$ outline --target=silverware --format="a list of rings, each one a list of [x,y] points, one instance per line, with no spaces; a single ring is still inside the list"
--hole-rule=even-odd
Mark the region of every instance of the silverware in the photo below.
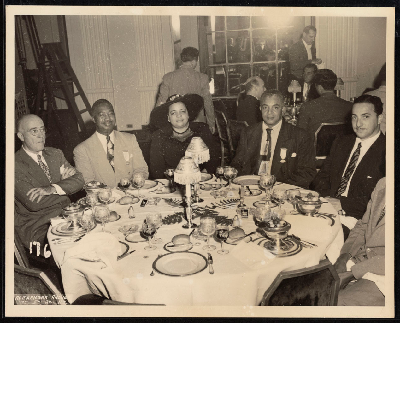
[[[83,237],[82,235],[81,237],[75,238],[76,237],[68,238],[57,238],[52,240],[53,243],[56,244],[62,244],[73,243],[78,241],[82,239]]]
[[[251,187],[247,186],[246,187],[249,192],[251,196],[253,193],[250,188]]]
[[[118,257],[117,256],[117,261],[118,261],[126,257],[136,251],[137,250],[130,250],[132,251],[128,252],[125,254]]]
[[[304,247],[317,247],[317,245],[306,241],[299,238],[299,237],[292,234],[293,235],[289,235],[292,237],[297,240],[304,245],[306,246]]]
[[[229,244],[233,244],[244,239],[245,238],[254,234],[258,232],[254,231],[246,235],[236,239],[234,241],[227,243]]]
[[[207,260],[209,268],[209,272],[210,274],[214,274],[213,263],[213,259],[210,253],[208,253],[208,260]]]

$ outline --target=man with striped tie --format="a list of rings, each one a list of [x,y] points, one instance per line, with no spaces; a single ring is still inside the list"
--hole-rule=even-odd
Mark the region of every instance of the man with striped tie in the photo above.
[[[116,187],[121,178],[132,178],[134,173],[139,172],[147,179],[149,175],[148,168],[134,134],[115,131],[116,121],[115,113],[111,103],[107,100],[103,99],[99,99],[93,104],[91,113],[92,119],[96,126],[96,132],[86,140],[74,148],[74,160],[76,167],[82,174],[86,183],[94,180],[105,184],[110,187]]]
[[[42,250],[51,218],[58,216],[64,207],[70,203],[69,195],[79,191],[84,185],[82,174],[72,167],[65,158],[61,150],[45,146],[45,135],[46,131],[42,119],[35,115],[29,114],[21,117],[17,123],[17,136],[23,143],[21,149],[16,152],[15,157],[15,211],[14,222],[16,230],[25,247],[29,248],[32,241],[40,242]]]
[[[383,106],[379,97],[368,95],[363,95],[355,99],[352,109],[352,125],[355,135],[347,135],[337,138],[333,144],[330,153],[321,169],[312,184],[313,188],[330,201],[339,213],[343,215],[340,220],[344,226],[345,235],[348,234],[349,229],[353,228],[358,219],[362,218],[373,190],[380,179],[385,176],[386,144],[385,136],[380,129],[380,125],[382,118]]]
[[[349,236],[341,250],[341,254],[335,264],[336,269],[341,279],[341,290],[339,294],[338,306],[385,306],[385,216],[386,202],[385,200],[386,178],[382,178],[376,186],[373,192],[366,211],[363,217],[350,232]]]

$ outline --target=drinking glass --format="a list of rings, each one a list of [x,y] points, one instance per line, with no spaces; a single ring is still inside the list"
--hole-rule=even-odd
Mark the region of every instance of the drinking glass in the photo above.
[[[109,203],[112,196],[112,193],[111,188],[103,188],[98,191],[98,198],[100,202],[104,204],[108,204]]]
[[[291,203],[293,206],[293,210],[289,213],[291,214],[295,214],[297,213],[296,206],[301,195],[301,194],[300,190],[296,189],[288,189],[287,192],[287,198],[290,204]]]
[[[119,186],[126,195],[126,190],[129,188],[130,184],[130,180],[127,178],[121,178],[119,184]]]
[[[102,232],[107,232],[104,230],[104,226],[106,222],[108,222],[110,216],[110,212],[108,206],[106,205],[97,205],[99,206],[95,206],[94,215],[94,216],[97,221],[101,222],[102,226]]]
[[[261,227],[263,227],[267,221],[271,218],[271,210],[269,206],[267,205],[261,205],[257,206],[254,212],[254,218],[256,226]]]
[[[217,246],[211,245],[209,243],[210,236],[211,236],[215,233],[216,227],[216,222],[214,218],[210,217],[202,217],[200,220],[200,226],[199,228],[201,233],[207,236],[207,245],[203,247],[203,250],[210,251],[215,250]]]
[[[195,240],[193,244],[196,246],[200,246],[201,244],[201,242],[199,241],[201,233],[200,234],[199,229],[200,228],[196,227],[191,235],[191,237]],[[204,236],[203,237],[204,239]]]
[[[227,250],[223,249],[223,245],[226,241],[229,235],[229,227],[226,225],[218,225],[216,229],[217,238],[221,241],[221,249],[217,251],[218,254],[225,255],[229,253],[229,250]]]
[[[145,179],[142,173],[134,173],[132,177],[132,185],[136,188],[138,189],[138,198],[142,198],[145,196],[141,196],[140,193],[140,188],[142,188],[145,184]]]
[[[171,192],[173,192],[175,191],[175,187],[173,179],[174,177],[174,169],[167,169],[164,173],[169,182],[169,187]]]
[[[154,224],[156,228],[156,232],[162,225],[162,217],[161,213],[154,213],[152,214],[148,214],[146,217],[146,222],[149,223]],[[160,238],[155,238],[156,234],[154,234],[153,243],[158,244],[162,243],[162,239]]]
[[[222,182],[222,178],[224,175],[224,167],[220,166],[219,165],[216,169],[216,170],[215,174],[217,179],[219,178],[220,182],[220,184],[224,183]]]
[[[273,191],[272,196],[279,204],[279,209],[281,209],[281,207],[284,202],[287,198],[286,190],[277,188],[276,187]]]
[[[86,213],[82,215],[78,221],[81,226],[85,231],[85,233],[87,233],[92,229],[95,224],[93,213]]]
[[[277,221],[283,220],[286,214],[286,211],[283,209],[277,208],[275,208],[271,210],[271,219],[274,220],[279,220]]]
[[[143,223],[142,227],[142,231],[143,235],[147,238],[148,242],[148,247],[147,245],[144,249],[149,251],[157,249],[157,246],[156,246],[152,244],[152,239],[156,233],[157,229],[156,225],[152,223],[147,221],[147,218]]]
[[[91,192],[86,195],[86,203],[91,207],[92,211],[93,213],[94,211],[94,207],[98,202],[98,197],[97,192]]]
[[[274,175],[266,174],[262,174],[260,177],[259,186],[263,189],[264,189],[266,193],[262,200],[266,201],[268,204],[271,200],[271,191],[276,181],[276,179]]]
[[[232,180],[236,178],[238,172],[235,168],[228,166],[226,167],[224,167],[224,176],[229,182],[229,190],[232,190]]]

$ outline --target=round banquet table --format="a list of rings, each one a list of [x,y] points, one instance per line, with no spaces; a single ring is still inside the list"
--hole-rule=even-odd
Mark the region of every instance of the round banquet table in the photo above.
[[[173,207],[165,199],[181,199],[181,194],[157,194],[153,191],[144,193],[147,198],[158,197],[163,199],[156,205],[148,205],[140,208],[140,203],[134,204],[135,218],[129,220],[128,213],[129,205],[121,205],[116,202],[109,204],[110,210],[115,210],[121,217],[118,221],[110,222],[105,225],[106,229],[120,241],[127,243],[134,252],[118,261],[114,261],[112,267],[105,268],[102,262],[90,262],[75,258],[73,263],[63,262],[65,251],[79,243],[55,244],[55,237],[50,226],[48,237],[53,257],[61,269],[64,289],[67,297],[71,303],[82,294],[95,293],[120,302],[148,304],[164,304],[168,306],[258,306],[265,291],[281,271],[316,266],[326,255],[333,264],[339,255],[343,242],[343,235],[339,218],[332,205],[325,201],[319,212],[335,214],[333,226],[327,224],[318,232],[311,232],[314,236],[312,242],[318,246],[311,248],[304,248],[296,255],[285,257],[275,257],[254,267],[250,267],[233,255],[234,245],[224,244],[225,248],[231,250],[228,255],[219,255],[216,250],[211,252],[214,262],[214,274],[210,274],[208,267],[197,274],[181,277],[163,275],[156,272],[151,276],[153,262],[161,255],[170,253],[163,248],[176,234],[190,234],[190,230],[182,228],[184,221],[170,225],[162,225],[155,236],[162,239],[156,250],[144,250],[147,242],[133,243],[125,242],[125,236],[118,230],[122,225],[134,223],[141,226],[146,214],[157,211],[164,217],[177,212],[184,212],[184,207]],[[293,228],[307,229],[317,218],[299,215],[295,222],[291,221]],[[205,200],[196,207],[210,206],[221,202],[220,198],[215,199],[210,191],[200,190],[200,197]],[[251,214],[248,219],[242,218],[242,227],[246,234],[257,230]],[[236,206],[229,209],[215,208],[219,215],[233,218],[236,214]],[[264,196],[264,192],[256,197],[245,197],[246,207],[253,207],[253,203]],[[202,254],[207,258],[207,251],[203,250],[205,243],[201,242],[201,246],[194,246],[190,251]],[[239,185],[233,185],[232,198],[238,198]],[[117,199],[124,194],[118,190],[113,190],[113,196]],[[279,188],[288,189],[295,186],[277,183]],[[282,206],[289,212],[293,209],[291,204],[286,203]],[[209,243],[215,245],[219,250],[220,246],[212,237]],[[101,232],[100,223],[87,237],[93,232]],[[53,226],[63,220],[59,219],[51,221]],[[192,222],[199,223],[199,217]]]

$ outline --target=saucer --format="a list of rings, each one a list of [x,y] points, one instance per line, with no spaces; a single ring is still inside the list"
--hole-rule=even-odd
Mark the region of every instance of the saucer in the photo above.
[[[188,251],[193,248],[193,244],[191,243],[189,243],[185,245],[174,245],[171,241],[164,246],[165,250],[166,250],[173,253],[176,252],[181,252]]]

